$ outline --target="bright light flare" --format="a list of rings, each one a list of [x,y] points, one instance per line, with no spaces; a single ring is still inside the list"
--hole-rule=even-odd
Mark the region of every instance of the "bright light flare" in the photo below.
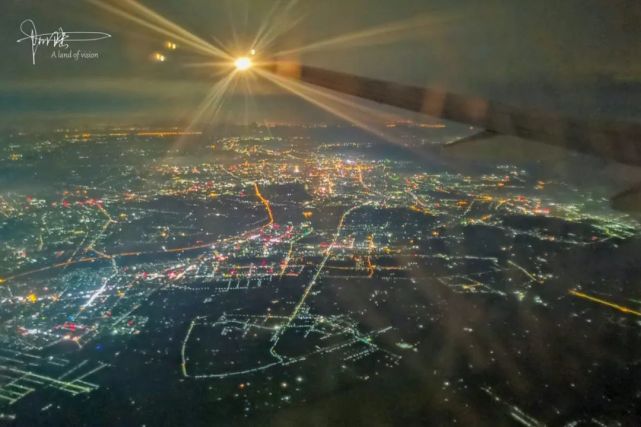
[[[238,71],[244,71],[252,67],[252,62],[250,58],[246,57],[240,57],[235,60],[234,65]]]

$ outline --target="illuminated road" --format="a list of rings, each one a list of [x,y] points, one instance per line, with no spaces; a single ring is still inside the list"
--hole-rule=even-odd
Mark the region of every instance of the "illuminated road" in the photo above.
[[[613,308],[621,312],[626,314],[630,314],[641,317],[641,312],[634,310],[624,306],[601,299],[575,290],[570,290],[569,292],[571,295],[597,303]]]
[[[319,265],[316,272],[305,290],[299,302],[289,317],[287,322],[281,330],[281,331],[288,327],[298,314],[298,313],[305,302],[310,292],[315,285],[326,263],[331,256],[331,252],[339,239],[346,217],[355,210],[369,204],[365,203],[353,207],[344,212],[340,219],[332,242],[326,251],[323,259]],[[272,347],[276,346],[277,340]]]
[[[254,183],[255,191],[256,195],[263,204],[264,205],[269,218],[269,222],[267,226],[271,225],[274,223],[274,219],[272,210],[270,204],[268,200],[264,198],[260,191],[257,183]]]

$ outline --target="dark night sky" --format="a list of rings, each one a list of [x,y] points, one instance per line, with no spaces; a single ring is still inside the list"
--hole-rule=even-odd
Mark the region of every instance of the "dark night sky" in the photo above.
[[[319,40],[394,22],[425,17],[426,27],[397,33],[392,37],[379,37],[366,44],[321,50],[299,57],[305,63],[413,84],[442,86],[458,92],[474,93],[522,106],[535,106],[580,115],[641,119],[641,11],[639,0],[490,0],[486,1],[414,0],[300,0],[287,17],[302,17],[301,23],[278,40],[272,50],[296,47]],[[111,16],[95,6],[79,0],[4,0],[0,8],[0,34],[3,51],[0,69],[0,126],[13,126],[36,117],[42,124],[53,118],[73,122],[125,124],[158,120],[179,120],[188,116],[213,81],[180,66],[186,52],[178,52],[164,64],[153,64],[147,57],[167,39]],[[270,0],[250,1],[163,0],[143,3],[205,39],[232,42],[232,24],[241,40],[252,36],[275,2]],[[29,46],[17,43],[19,23],[26,18],[33,18],[40,32],[49,32],[61,25],[66,31],[106,31],[114,37],[91,45],[102,56],[98,60],[74,62],[50,59],[46,47],[39,52],[36,66],[32,66]],[[301,102],[266,89],[260,96],[260,105],[273,105],[256,113],[256,119],[315,119],[315,108],[301,109]],[[240,102],[240,97],[231,102],[229,109]]]

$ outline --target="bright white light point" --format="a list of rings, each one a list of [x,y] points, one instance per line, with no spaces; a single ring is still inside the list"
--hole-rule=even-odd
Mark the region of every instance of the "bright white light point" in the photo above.
[[[234,63],[235,66],[237,70],[243,71],[249,69],[252,65],[252,61],[247,57],[241,57],[237,59],[236,59]]]

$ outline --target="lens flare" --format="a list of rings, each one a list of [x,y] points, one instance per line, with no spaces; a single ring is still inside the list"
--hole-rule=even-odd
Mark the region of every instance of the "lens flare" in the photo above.
[[[237,70],[242,71],[249,69],[252,65],[252,61],[247,57],[240,57],[235,60],[234,64]]]

